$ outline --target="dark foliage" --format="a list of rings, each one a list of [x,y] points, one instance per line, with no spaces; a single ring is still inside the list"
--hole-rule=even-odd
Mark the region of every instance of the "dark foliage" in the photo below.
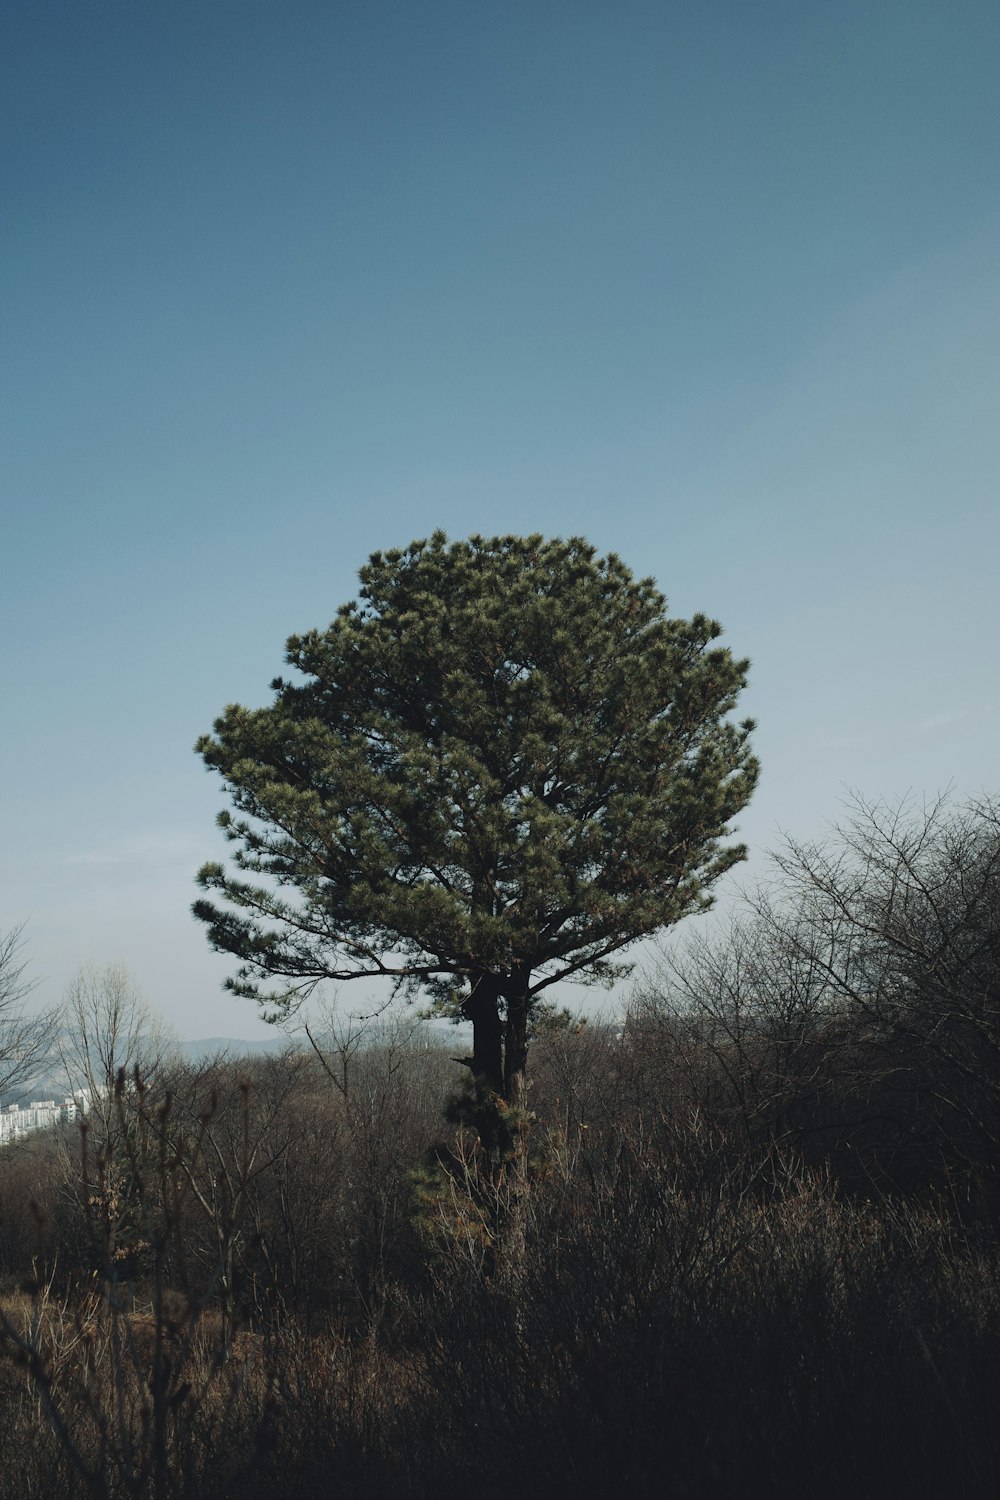
[[[449,544],[441,532],[401,550],[374,554],[361,572],[359,600],[343,606],[328,629],[290,638],[286,657],[296,676],[274,681],[274,703],[256,711],[232,704],[196,749],[221,776],[235,808],[218,819],[233,849],[232,867],[205,865],[198,879],[208,894],[193,906],[214,947],[239,960],[230,988],[280,1012],[324,979],[388,978],[464,1015],[474,1026],[472,1069],[491,1091],[523,1108],[529,1026],[544,991],[560,979],[609,983],[625,972],[619,956],[638,940],[710,905],[713,885],[746,851],[723,840],[755,786],[758,767],[748,745],[753,723],[731,721],[749,664],[717,644],[722,627],[705,617],[673,619],[652,579],[636,579],[617,556],[600,557],[585,540],[506,536]]]

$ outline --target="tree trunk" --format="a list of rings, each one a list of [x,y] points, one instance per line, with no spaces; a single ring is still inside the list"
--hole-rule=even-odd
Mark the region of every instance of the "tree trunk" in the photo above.
[[[481,974],[475,982],[470,996],[464,1004],[464,1012],[473,1025],[473,1048],[472,1071],[476,1080],[490,1092],[501,1095],[504,1089],[503,1050],[503,1032],[499,1012],[500,991],[496,975]]]
[[[506,994],[507,1010],[504,1067],[504,1099],[514,1109],[524,1110],[527,1106],[528,998],[529,973],[525,970],[516,970]]]

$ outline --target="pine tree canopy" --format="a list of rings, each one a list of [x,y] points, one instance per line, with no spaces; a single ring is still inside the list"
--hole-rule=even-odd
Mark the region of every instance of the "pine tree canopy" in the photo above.
[[[709,905],[713,883],[746,852],[721,840],[754,788],[758,767],[748,745],[752,722],[729,719],[749,666],[716,644],[721,627],[704,616],[673,620],[652,579],[637,580],[614,553],[601,558],[585,540],[508,536],[451,543],[439,532],[404,549],[374,554],[360,573],[359,598],[341,607],[329,628],[289,638],[286,658],[296,677],[275,679],[271,706],[255,710],[232,704],[195,748],[226,783],[235,808],[218,819],[233,848],[233,871],[213,862],[200,871],[199,884],[216,898],[194,903],[214,947],[240,960],[228,987],[280,1011],[316,982],[380,975],[458,1006],[485,985],[508,1012],[515,999],[529,1011],[547,985],[568,977],[608,983],[626,971],[618,957],[634,941]]]

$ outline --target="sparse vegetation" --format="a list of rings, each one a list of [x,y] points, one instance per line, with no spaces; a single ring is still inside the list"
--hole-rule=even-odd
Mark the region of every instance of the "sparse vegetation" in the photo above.
[[[84,970],[70,989],[61,1053],[91,1102],[82,1130],[35,1136],[0,1153],[0,1494],[130,1500],[264,1500],[276,1494],[541,1500],[571,1494],[698,1497],[995,1496],[1000,1481],[1000,805],[864,806],[826,845],[786,847],[773,880],[731,921],[662,954],[616,1027],[572,1015],[545,994],[557,979],[612,983],[631,944],[711,906],[714,884],[745,852],[723,841],[756,782],[750,723],[730,721],[749,666],[718,646],[712,620],[671,621],[656,586],[583,542],[503,537],[451,545],[439,534],[372,559],[331,627],[288,642],[296,682],[276,681],[270,709],[230,707],[198,747],[236,806],[219,820],[234,848],[233,868],[204,866],[196,911],[215,947],[238,960],[230,989],[294,1016],[324,980],[376,977],[472,1026],[472,1057],[454,1058],[412,1019],[346,1025],[330,1014],[302,1026],[307,1046],[252,1063],[223,1056],[183,1066],[123,969]],[[49,1041],[53,1019],[28,1020],[17,932],[0,941],[0,1078],[26,1078]]]
[[[272,1494],[433,1497],[480,1495],[775,1496],[992,1496],[1000,1483],[1000,1240],[988,1047],[995,1028],[1000,832],[994,803],[961,809],[863,810],[838,846],[781,858],[783,888],[756,900],[752,914],[648,976],[622,1026],[552,1016],[536,1030],[530,1116],[509,1131],[507,1151],[486,1150],[469,1124],[444,1122],[462,1069],[409,1025],[365,1042],[346,1029],[305,1052],[248,1064],[218,1059],[198,1069],[163,1065],[151,1085],[119,1075],[111,1129],[95,1123],[85,1141],[39,1136],[0,1156],[3,1383],[0,1472],[10,1493],[254,1499]]]

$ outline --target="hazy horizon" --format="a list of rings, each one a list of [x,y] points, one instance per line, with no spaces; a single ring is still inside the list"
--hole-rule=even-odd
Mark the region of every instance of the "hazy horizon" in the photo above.
[[[267,1036],[252,1006],[221,990],[231,962],[211,953],[189,910],[198,866],[227,852],[213,820],[226,801],[191,749],[228,702],[265,703],[289,633],[329,622],[369,553],[432,532],[581,534],[658,581],[676,613],[717,616],[733,651],[754,661],[742,712],[755,715],[763,780],[737,834],[751,845],[750,879],[783,829],[811,838],[855,786],[871,799],[996,789],[1000,354],[1000,11],[991,4],[763,6],[365,4],[49,4],[9,11],[2,62],[3,338],[0,457],[6,647],[2,669],[5,860],[0,868],[0,930],[23,920],[39,1004],[55,1003],[80,965],[126,961],[151,1003],[181,1035]]]

